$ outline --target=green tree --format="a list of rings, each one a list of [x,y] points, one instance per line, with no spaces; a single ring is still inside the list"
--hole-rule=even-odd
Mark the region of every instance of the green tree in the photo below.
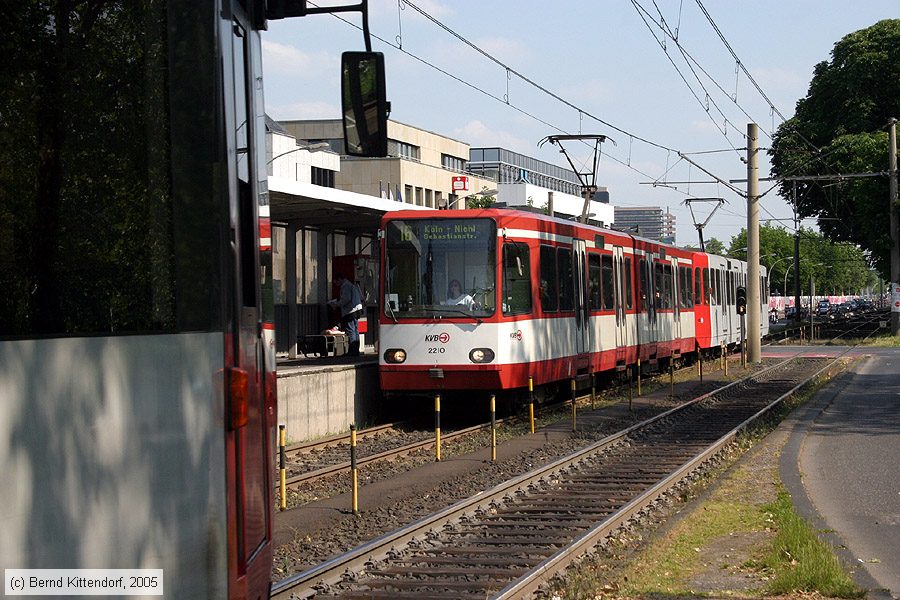
[[[817,291],[823,294],[858,294],[870,285],[874,277],[869,268],[864,252],[856,245],[844,242],[835,243],[814,230],[802,228],[800,232],[800,280],[804,290],[808,289],[810,277],[815,279]],[[760,263],[767,268],[771,291],[782,294],[793,293],[793,274],[794,234],[782,228],[763,225],[760,229]],[[746,228],[731,238],[728,256],[742,260],[747,259]]]
[[[722,255],[726,255],[725,246],[723,242],[714,237],[709,240],[704,242],[705,251],[711,254]]]
[[[830,62],[821,62],[816,67],[806,97],[798,101],[795,116],[783,123],[777,130],[770,151],[774,174],[778,176],[813,175],[829,176],[844,173],[884,171],[887,163],[887,136],[884,130],[889,118],[900,116],[900,19],[880,21],[872,26],[849,34],[834,45]],[[886,225],[889,221],[888,182],[886,177],[796,183],[797,210],[800,216],[818,216],[820,229],[829,239],[853,243],[865,250],[880,273],[885,277],[889,274],[891,238]],[[780,184],[780,195],[790,200],[794,197],[794,182],[785,181]]]

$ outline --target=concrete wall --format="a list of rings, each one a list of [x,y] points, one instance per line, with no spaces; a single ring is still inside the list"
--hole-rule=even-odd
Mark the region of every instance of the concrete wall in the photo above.
[[[380,404],[380,393],[377,362],[350,365],[333,365],[318,367],[304,367],[300,369],[280,369],[277,375],[278,409],[278,423],[286,425],[287,439],[294,442],[317,438],[329,434],[347,431],[352,422],[361,428],[372,422]]]

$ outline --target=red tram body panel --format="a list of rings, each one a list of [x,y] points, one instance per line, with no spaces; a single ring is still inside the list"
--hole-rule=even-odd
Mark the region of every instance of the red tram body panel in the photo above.
[[[386,214],[382,222],[381,240],[383,308],[379,315],[381,386],[386,392],[431,392],[443,390],[509,390],[555,382],[586,374],[622,370],[632,365],[666,361],[727,341],[730,345],[738,341],[737,332],[712,330],[731,323],[729,307],[715,304],[719,287],[708,289],[710,255],[667,245],[625,233],[523,211],[500,209],[449,211],[399,211]],[[745,264],[715,256],[715,275],[722,285],[739,285]]]

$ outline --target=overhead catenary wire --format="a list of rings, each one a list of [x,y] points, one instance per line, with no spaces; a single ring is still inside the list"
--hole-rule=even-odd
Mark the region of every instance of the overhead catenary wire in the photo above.
[[[629,137],[628,157],[623,161],[610,152],[603,153],[608,159],[648,179],[654,179],[654,185],[669,188],[681,195],[686,196],[690,195],[687,191],[661,181],[668,173],[669,169],[662,176],[655,178],[634,166],[632,159],[632,146],[635,139],[655,148],[677,153],[679,157],[707,173],[719,183],[726,185],[740,197],[745,197],[744,192],[730,185],[723,179],[716,176],[694,161],[690,160],[687,156],[710,154],[718,152],[733,152],[737,150],[727,137],[731,149],[685,153],[631,132],[604,120],[577,106],[504,63],[454,31],[408,0],[398,0],[398,4],[408,6],[477,52],[504,69],[508,78],[514,75],[521,80],[579,113],[579,120],[587,117]],[[555,131],[562,133],[569,133],[566,129],[538,116],[511,102],[508,93],[502,98],[460,77],[401,47],[400,40],[395,44],[374,34],[372,37],[461,84],[511,108],[522,115]],[[358,30],[359,26],[335,14],[331,15]],[[694,70],[694,75],[699,81],[699,76]],[[707,75],[703,68],[693,61]],[[722,87],[716,82],[717,87]]]
[[[374,33],[370,33],[371,37],[465,86],[509,107],[527,117],[560,133],[571,133],[565,129],[531,113],[509,101],[509,98],[502,98],[438,66],[404,48]],[[607,125],[613,129],[627,135],[632,139],[636,139],[654,147],[677,153],[678,151],[643,138],[613,125]],[[649,179],[654,179],[653,176],[632,165],[630,160],[624,161],[607,152],[603,154],[611,160]],[[332,13],[333,17],[356,29],[361,29],[361,27],[336,13]],[[523,77],[511,67],[509,71],[527,82],[531,83],[529,79]],[[585,111],[582,111],[584,115],[596,120],[606,125],[605,122]],[[408,0],[400,0],[413,8],[420,11]],[[581,110],[567,101],[561,100],[565,105]],[[552,97],[559,99],[555,94],[549,92]],[[308,2],[312,6],[318,6],[313,2]],[[685,191],[675,190],[684,195]],[[479,53],[486,53],[479,49]]]

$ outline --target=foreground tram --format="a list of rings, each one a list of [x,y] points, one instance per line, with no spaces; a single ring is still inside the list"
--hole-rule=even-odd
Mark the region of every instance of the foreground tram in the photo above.
[[[271,253],[259,31],[271,20],[341,10],[361,11],[368,50],[367,1],[347,7],[310,8],[304,0],[153,0],[117,3],[41,0],[19,4],[5,19],[0,94],[0,527],[0,565],[18,569],[161,569],[166,598],[268,599],[272,564],[273,466],[276,399]],[[353,156],[385,156],[387,144],[383,55],[369,51],[344,53],[341,66],[345,151]]]
[[[162,569],[166,598],[267,598],[271,567],[275,401],[274,352],[268,243],[261,245],[259,231],[266,228],[267,205],[260,42],[248,2],[153,1],[120,3],[38,2],[23,4],[7,22],[0,110],[0,441],[0,565],[25,569]]]
[[[431,393],[447,390],[505,391],[556,383],[590,374],[620,372],[633,365],[648,368],[700,352],[713,352],[741,341],[736,289],[746,285],[746,263],[671,246],[625,233],[518,210],[487,209],[454,211],[400,211],[384,215],[381,237],[383,307],[380,313],[380,377],[383,390],[389,393]],[[762,335],[768,332],[764,295],[760,306]],[[767,289],[764,271],[760,289]]]

